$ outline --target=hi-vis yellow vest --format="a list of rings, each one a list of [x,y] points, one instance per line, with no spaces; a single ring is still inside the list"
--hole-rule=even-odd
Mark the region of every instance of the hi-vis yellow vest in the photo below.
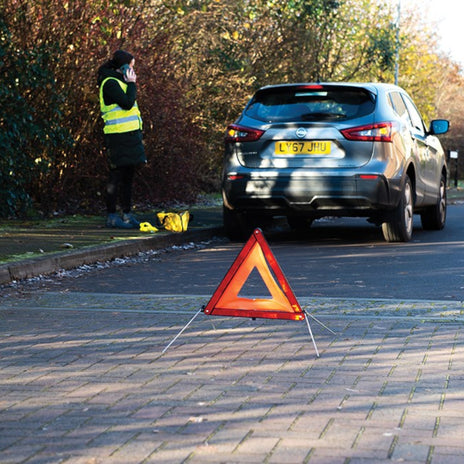
[[[118,104],[105,105],[103,94],[103,86],[109,79],[113,79],[117,81],[125,93],[127,93],[127,84],[113,77],[107,77],[102,83],[100,87],[100,104],[101,114],[105,124],[104,129],[105,134],[130,132],[135,130],[142,129],[142,121],[137,102],[134,105],[130,110],[124,110]]]

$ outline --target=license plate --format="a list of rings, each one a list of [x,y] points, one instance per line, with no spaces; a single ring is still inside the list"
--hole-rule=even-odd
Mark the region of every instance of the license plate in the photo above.
[[[331,141],[312,141],[308,142],[298,141],[280,141],[275,143],[275,155],[325,155],[331,153]]]

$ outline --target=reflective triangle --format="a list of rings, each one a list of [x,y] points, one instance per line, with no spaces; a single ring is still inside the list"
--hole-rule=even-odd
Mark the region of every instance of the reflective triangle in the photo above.
[[[257,318],[304,320],[305,316],[282,271],[260,229],[256,229],[252,234],[204,309],[205,314],[212,315],[235,316]],[[238,295],[255,267],[259,273],[272,298],[247,298]]]

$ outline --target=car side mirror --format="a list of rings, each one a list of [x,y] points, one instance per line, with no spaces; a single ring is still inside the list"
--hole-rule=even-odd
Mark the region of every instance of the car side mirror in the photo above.
[[[444,133],[448,132],[449,128],[449,121],[447,120],[441,119],[431,120],[429,132],[432,135],[444,134]]]

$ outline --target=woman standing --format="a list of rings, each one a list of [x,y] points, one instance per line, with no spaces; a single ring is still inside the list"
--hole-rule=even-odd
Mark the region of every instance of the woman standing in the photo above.
[[[109,177],[107,187],[107,215],[106,226],[120,228],[139,228],[139,223],[131,213],[132,191],[133,178],[137,167],[147,163],[142,136],[142,121],[136,99],[136,75],[134,69],[135,59],[129,52],[119,50],[114,53],[113,57],[98,69],[98,78],[100,105],[101,112],[104,123],[104,138],[109,157]],[[120,202],[122,216],[117,213],[118,198]]]

